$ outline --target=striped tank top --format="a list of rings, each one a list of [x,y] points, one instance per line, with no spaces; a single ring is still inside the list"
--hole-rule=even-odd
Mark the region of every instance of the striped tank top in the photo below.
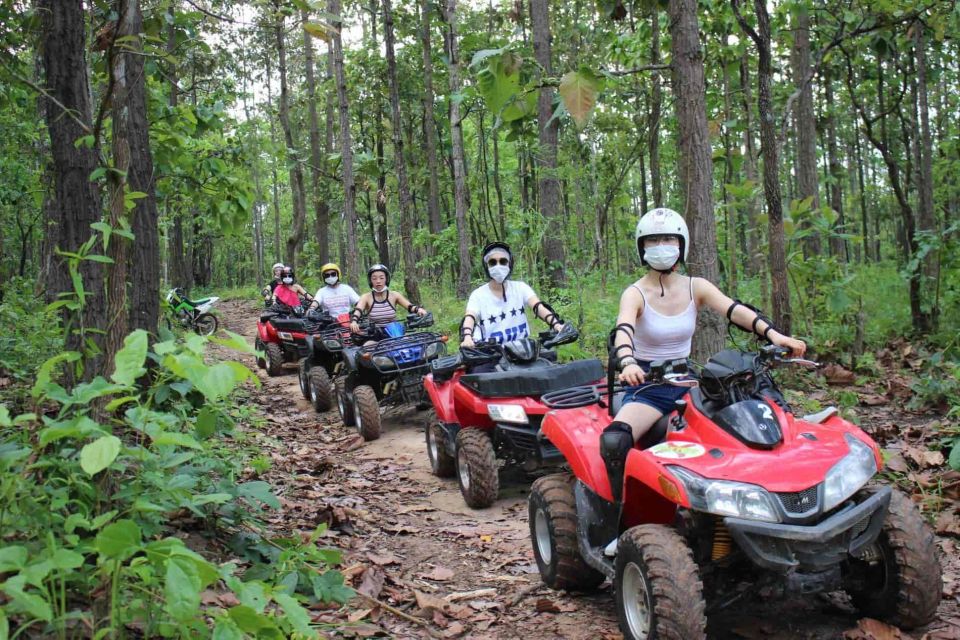
[[[397,319],[396,308],[390,303],[388,290],[385,300],[377,301],[377,294],[373,292],[372,303],[368,315],[371,321],[378,327],[383,326]]]

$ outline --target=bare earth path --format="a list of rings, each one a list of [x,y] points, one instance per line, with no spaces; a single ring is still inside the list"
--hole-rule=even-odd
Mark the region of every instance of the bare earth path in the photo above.
[[[307,534],[323,521],[332,525],[328,542],[344,551],[343,571],[355,588],[404,613],[403,617],[361,597],[354,600],[347,637],[583,639],[619,638],[609,584],[591,595],[571,595],[546,589],[540,581],[530,546],[526,513],[527,483],[507,480],[494,507],[474,511],[465,505],[454,480],[442,480],[431,475],[424,442],[424,428],[430,413],[395,409],[384,415],[384,434],[379,440],[364,444],[354,429],[343,426],[335,410],[318,416],[300,394],[295,368],[290,364],[284,375],[272,378],[256,368],[263,385],[251,393],[267,422],[262,433],[255,435],[273,466],[265,475],[279,493],[284,508],[270,522],[276,532]],[[857,615],[834,598],[810,596],[772,603],[742,602],[710,620],[711,638],[838,638],[857,625]],[[259,306],[249,302],[225,302],[220,306],[223,326],[254,341]],[[938,633],[960,632],[959,626],[934,623],[935,638],[960,637]],[[342,624],[346,613],[319,612],[319,619]],[[255,369],[251,356],[242,356],[243,363]],[[956,601],[952,602],[950,616],[957,617]]]

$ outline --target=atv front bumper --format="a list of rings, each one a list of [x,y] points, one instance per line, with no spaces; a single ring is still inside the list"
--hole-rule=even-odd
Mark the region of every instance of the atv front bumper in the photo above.
[[[792,570],[816,572],[838,566],[851,555],[856,556],[867,546],[875,541],[886,518],[891,492],[890,487],[883,487],[858,504],[850,504],[826,519],[814,525],[794,525],[762,522],[726,516],[724,522],[731,535],[746,555],[756,564],[764,568],[785,573]]]

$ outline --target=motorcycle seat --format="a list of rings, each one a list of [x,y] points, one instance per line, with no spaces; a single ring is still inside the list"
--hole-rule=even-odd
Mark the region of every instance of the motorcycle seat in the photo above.
[[[549,392],[594,383],[605,376],[603,367],[598,359],[576,361],[554,366],[520,369],[487,373],[466,374],[460,379],[463,384],[483,397],[506,397],[539,396]]]

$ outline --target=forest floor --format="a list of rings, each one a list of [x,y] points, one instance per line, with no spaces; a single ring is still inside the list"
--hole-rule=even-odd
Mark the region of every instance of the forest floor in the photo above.
[[[620,638],[609,583],[591,595],[551,591],[541,583],[529,541],[526,498],[530,480],[502,476],[501,498],[490,508],[474,511],[464,504],[455,480],[443,480],[431,475],[423,431],[431,413],[409,409],[389,410],[384,416],[382,438],[368,443],[342,424],[336,410],[318,416],[300,394],[294,365],[273,379],[256,367],[251,356],[221,351],[218,355],[238,359],[257,371],[263,386],[249,390],[266,423],[262,431],[251,435],[273,467],[261,477],[272,483],[283,506],[268,519],[275,534],[307,534],[325,521],[331,527],[323,541],[344,551],[342,570],[350,584],[361,593],[346,608],[315,611],[315,620],[337,626],[331,637],[593,639]],[[952,537],[938,536],[944,568],[944,597],[936,621],[927,628],[906,633],[859,617],[841,594],[778,597],[762,592],[709,618],[709,637],[721,639],[817,639],[960,638],[960,531],[957,527]],[[231,301],[220,305],[223,326],[254,341],[259,307],[251,302]],[[863,424],[901,425],[918,423],[917,417],[898,410],[894,402],[865,407]]]

